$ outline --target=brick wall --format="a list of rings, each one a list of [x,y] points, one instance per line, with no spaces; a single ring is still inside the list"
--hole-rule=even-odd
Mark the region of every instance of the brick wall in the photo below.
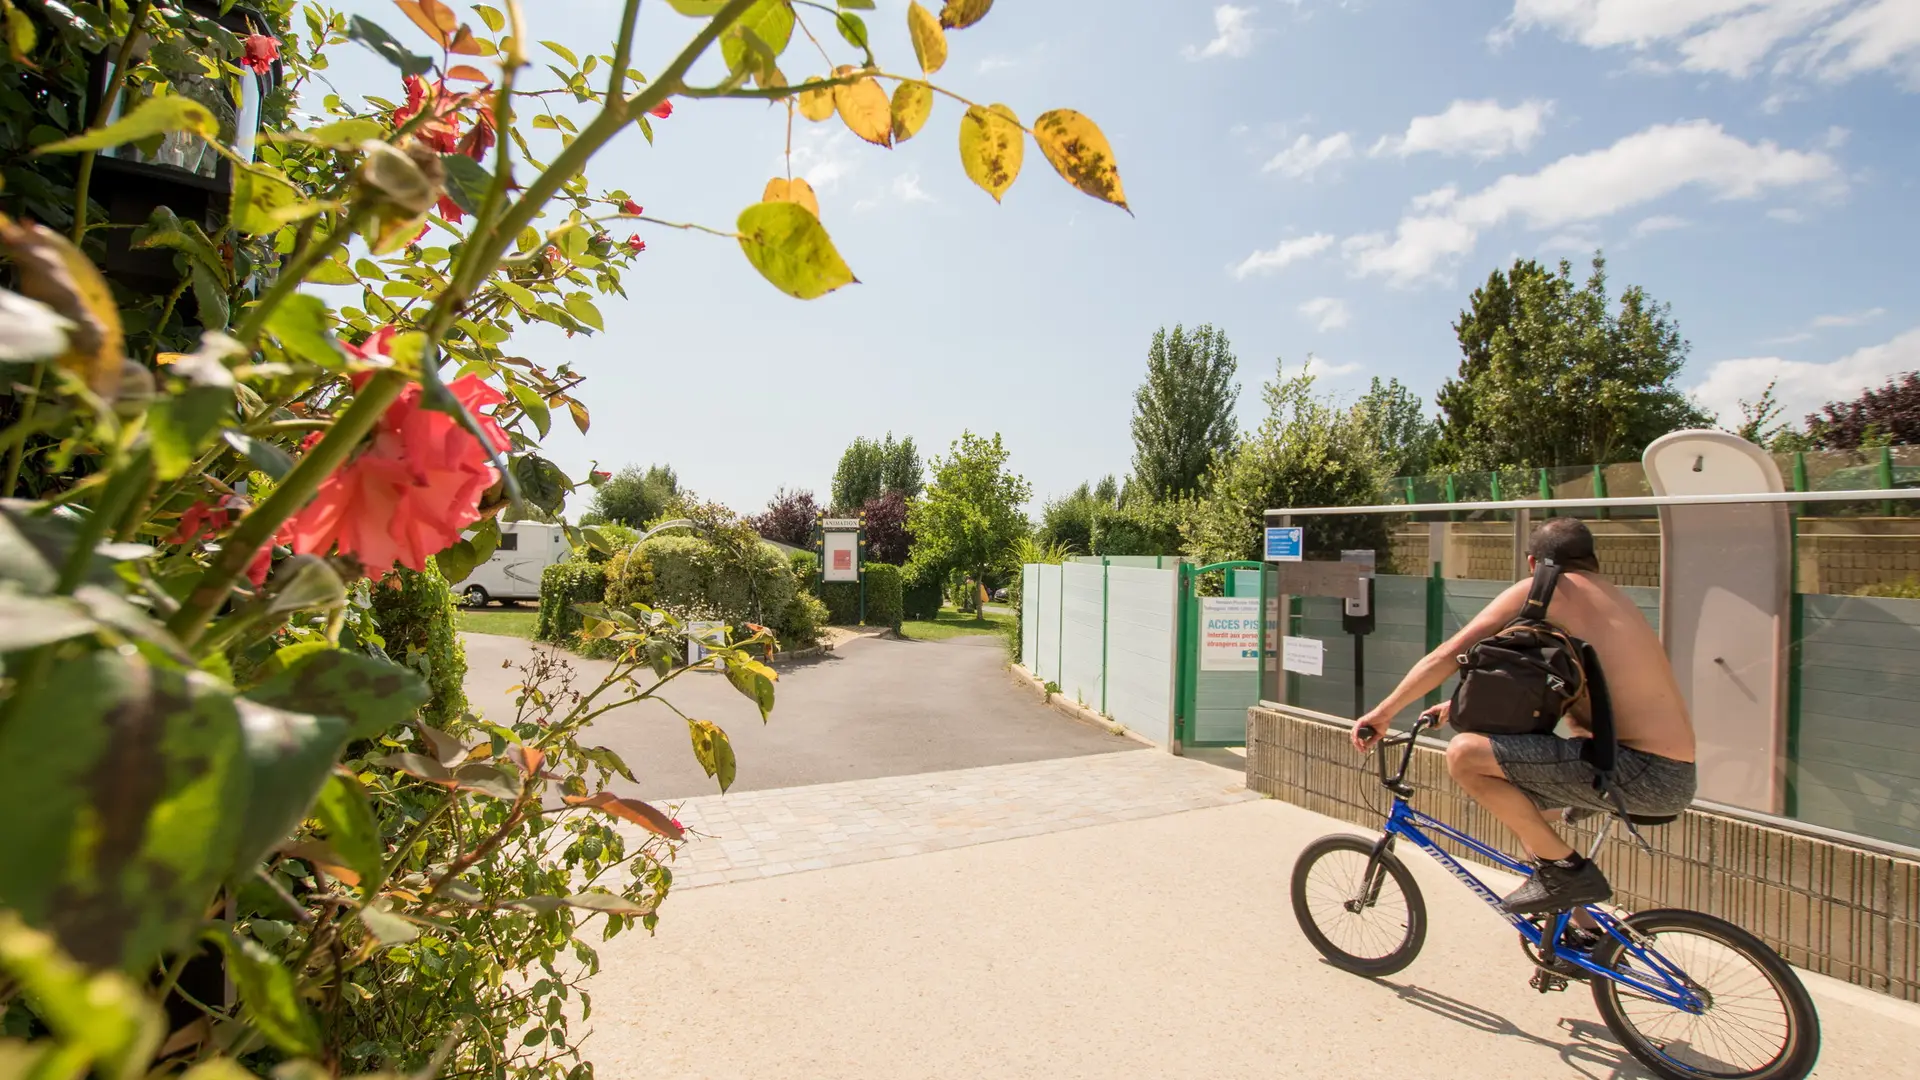
[[[1793,964],[1911,1001],[1920,1001],[1920,861],[1696,808],[1671,825],[1643,831],[1656,850],[1651,856],[1616,834],[1599,858],[1616,891],[1615,902],[1630,909],[1679,906],[1726,918],[1765,939]],[[1345,727],[1265,708],[1249,709],[1247,787],[1323,814],[1370,827],[1381,825],[1390,797],[1348,743]],[[1450,782],[1439,750],[1420,747],[1410,773],[1417,808],[1474,836],[1518,850],[1507,830]]]

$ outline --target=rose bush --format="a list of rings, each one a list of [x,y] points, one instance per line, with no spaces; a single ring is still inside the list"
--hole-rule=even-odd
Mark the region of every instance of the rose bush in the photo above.
[[[615,753],[585,741],[593,722],[682,676],[686,627],[641,603],[579,606],[584,631],[616,658],[609,679],[587,688],[545,657],[523,670],[513,717],[420,717],[433,650],[383,639],[373,612],[388,572],[428,564],[456,583],[495,547],[502,510],[557,515],[575,482],[536,452],[557,414],[588,431],[578,372],[511,352],[515,331],[533,322],[590,335],[644,244],[635,223],[718,233],[781,292],[811,300],[854,282],[803,179],[777,176],[729,228],[651,218],[629,192],[593,188],[584,167],[616,134],[672,117],[675,97],[775,101],[786,123],[839,121],[865,141],[887,147],[919,135],[938,95],[958,103],[961,167],[997,200],[1017,178],[1027,136],[1073,187],[1125,207],[1108,144],[1085,116],[1055,109],[1032,122],[933,85],[954,31],[985,17],[992,0],[907,9],[917,70],[896,75],[872,56],[860,0],[669,0],[692,29],[687,45],[650,80],[630,66],[638,0],[627,0],[604,53],[544,41],[541,69],[519,4],[474,5],[471,20],[437,0],[395,0],[412,27],[403,39],[364,17],[271,0],[256,8],[184,0],[0,1],[0,252],[0,364],[9,365],[0,419],[0,757],[17,768],[0,797],[0,1068],[48,1078],[182,1072],[206,1080],[269,1072],[278,1080],[370,1072],[588,1079],[576,1030],[591,1019],[592,941],[656,921],[683,829],[667,810],[608,788],[641,781]],[[349,101],[319,82],[329,50],[354,41],[393,64],[396,100]],[[731,683],[767,714],[775,691],[765,631],[706,643]],[[122,221],[130,183],[151,194],[168,167],[192,174],[197,198]],[[723,792],[736,768],[725,732],[687,717],[692,752]],[[821,53],[823,74],[791,79],[782,68],[801,37]],[[713,85],[692,80],[695,61],[717,51],[726,73]],[[256,102],[261,136],[237,130]]]

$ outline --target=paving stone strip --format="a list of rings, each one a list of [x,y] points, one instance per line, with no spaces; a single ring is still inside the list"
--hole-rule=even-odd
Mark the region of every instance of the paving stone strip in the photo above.
[[[1231,804],[1260,797],[1246,790],[1238,775],[1215,766],[1145,750],[692,798],[678,805],[675,816],[696,835],[674,861],[675,889],[714,885],[891,858]]]

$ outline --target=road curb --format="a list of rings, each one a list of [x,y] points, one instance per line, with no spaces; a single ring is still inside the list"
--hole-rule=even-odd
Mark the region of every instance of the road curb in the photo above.
[[[1125,737],[1149,747],[1159,745],[1124,725],[1059,694],[1047,692],[1045,682],[1018,663],[1009,665],[1009,669],[1017,685],[1041,698],[1042,703],[1065,716],[1080,722],[1099,727],[1113,734]]]

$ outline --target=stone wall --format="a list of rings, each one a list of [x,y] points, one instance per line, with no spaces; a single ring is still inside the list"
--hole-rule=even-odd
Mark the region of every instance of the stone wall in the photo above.
[[[1661,907],[1690,908],[1725,918],[1760,936],[1796,965],[1912,1001],[1920,1001],[1920,860],[1697,808],[1672,825],[1643,830],[1656,852],[1650,855],[1616,833],[1599,858],[1616,891],[1615,902],[1634,910]],[[1274,709],[1249,709],[1247,783],[1249,789],[1369,828],[1381,825],[1389,800],[1369,762],[1354,754],[1345,727]],[[1488,842],[1517,848],[1507,830],[1450,782],[1438,748],[1418,747],[1409,777],[1418,809]]]

